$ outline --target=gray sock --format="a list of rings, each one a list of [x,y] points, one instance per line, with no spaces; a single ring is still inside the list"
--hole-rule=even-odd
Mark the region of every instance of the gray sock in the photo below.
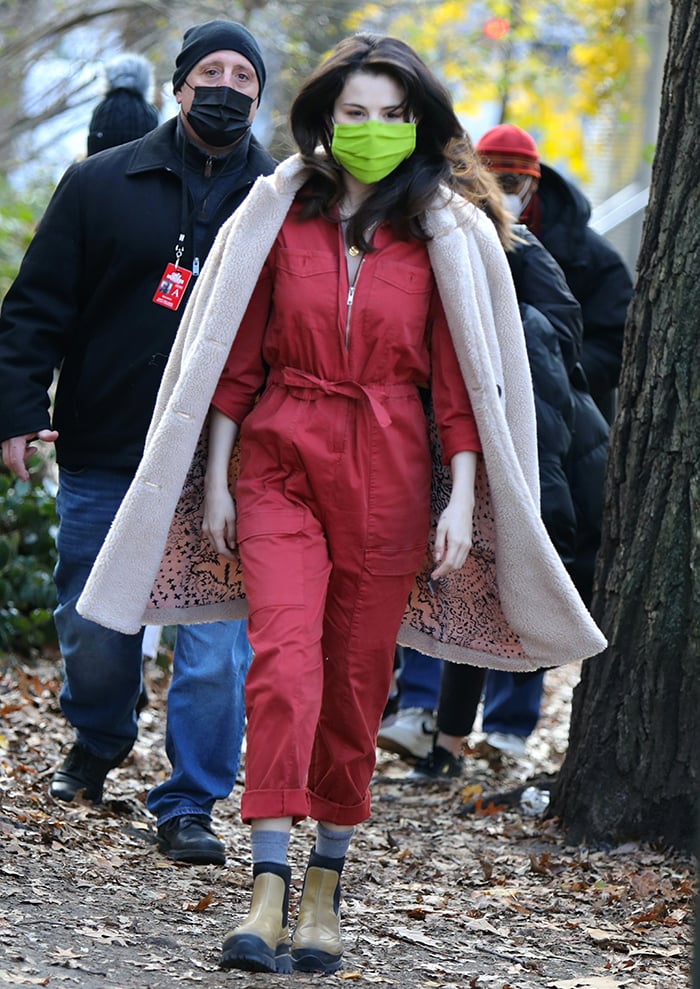
[[[290,835],[288,831],[254,829],[251,833],[252,860],[254,865],[260,862],[268,862],[280,864],[286,864],[288,847]]]
[[[328,858],[343,859],[347,853],[354,831],[354,827],[348,830],[340,831],[332,830],[325,827],[318,821],[316,830],[315,851],[320,855]]]

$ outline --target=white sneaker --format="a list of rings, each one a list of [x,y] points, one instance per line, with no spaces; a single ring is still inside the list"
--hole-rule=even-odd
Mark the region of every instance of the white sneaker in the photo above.
[[[486,743],[493,748],[497,749],[507,755],[517,759],[525,755],[526,747],[526,738],[518,735],[498,732],[493,732],[486,735]]]
[[[407,708],[400,710],[388,723],[381,725],[377,740],[377,746],[382,750],[395,753],[406,759],[424,759],[432,750],[433,738],[437,730],[436,720],[433,712],[420,708]]]

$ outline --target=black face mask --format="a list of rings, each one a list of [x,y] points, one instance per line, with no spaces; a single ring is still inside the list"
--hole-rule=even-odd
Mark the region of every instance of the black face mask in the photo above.
[[[248,117],[253,102],[250,97],[226,86],[214,87],[199,87],[194,87],[194,96],[191,108],[185,116],[199,138],[209,146],[219,148],[234,144],[246,131],[251,126]]]

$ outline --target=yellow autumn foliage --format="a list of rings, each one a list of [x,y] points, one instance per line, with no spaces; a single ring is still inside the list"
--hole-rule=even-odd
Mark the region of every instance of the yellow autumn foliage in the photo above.
[[[383,7],[373,3],[360,7],[347,24],[354,30],[372,30],[394,35],[412,45],[450,88],[458,114],[472,116],[479,106],[501,106],[501,119],[534,132],[544,160],[561,160],[564,147],[568,171],[585,179],[584,134],[589,122],[602,114],[626,114],[629,84],[643,69],[647,55],[633,31],[638,0],[487,0],[486,4],[472,0],[425,3],[414,0],[388,0]]]

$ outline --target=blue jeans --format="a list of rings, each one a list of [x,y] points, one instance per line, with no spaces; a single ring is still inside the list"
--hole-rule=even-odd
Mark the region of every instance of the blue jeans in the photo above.
[[[418,708],[433,711],[437,709],[440,686],[441,670],[441,661],[423,654],[412,648],[404,647],[401,668],[398,675],[401,691],[399,703],[399,709]]]
[[[543,688],[544,672],[516,674],[498,670],[488,670],[484,695],[483,731],[487,733],[495,731],[527,737],[532,733],[538,721]],[[403,647],[403,662],[398,678],[401,685],[400,709],[416,707],[432,710],[438,709],[438,703],[442,663],[408,647]],[[471,710],[471,698],[465,696],[465,711]]]
[[[544,671],[523,674],[494,670],[489,670],[486,680],[482,725],[485,733],[498,732],[528,737],[534,729],[539,717],[544,678]]]
[[[77,740],[100,758],[124,758],[137,738],[138,727],[135,707],[142,685],[142,634],[124,635],[83,619],[74,608],[113,518],[132,480],[132,472],[95,469],[68,471],[62,467],[59,473],[56,585],[59,602],[54,615],[66,675],[59,695],[62,711],[75,730]],[[166,750],[173,768],[170,778],[148,793],[147,805],[160,824],[181,814],[211,814],[213,803],[231,793],[238,770],[244,727],[243,683],[252,657],[244,622],[218,622],[177,628],[166,725]]]

